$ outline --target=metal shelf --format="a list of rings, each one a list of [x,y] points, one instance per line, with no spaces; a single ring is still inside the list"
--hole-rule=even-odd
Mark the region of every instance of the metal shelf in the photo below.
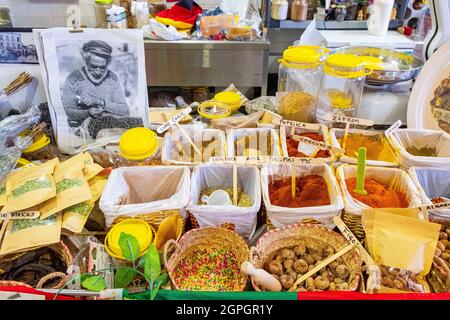
[[[355,30],[362,29],[367,29],[367,21],[344,21],[340,22],[336,21],[316,21],[316,28],[321,29],[342,30],[351,29]],[[304,21],[297,21],[287,20],[283,21],[271,20],[269,22],[269,28],[290,29],[305,29],[309,24],[312,20]],[[395,29],[403,24],[401,20],[391,20],[389,26],[390,29]]]

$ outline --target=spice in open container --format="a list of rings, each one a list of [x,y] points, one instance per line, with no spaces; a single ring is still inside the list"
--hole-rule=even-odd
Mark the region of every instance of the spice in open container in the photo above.
[[[279,69],[279,80],[277,96],[279,100],[279,110],[284,119],[306,122],[314,122],[320,81],[321,69],[321,60],[327,51],[321,47],[305,46],[291,47],[283,51],[283,58],[279,60],[280,64]]]
[[[366,77],[371,71],[368,67],[368,62],[362,57],[346,54],[331,54],[326,58],[321,81],[319,99],[316,112],[316,118],[319,123],[328,123],[324,118],[326,114],[345,116],[352,117],[357,117],[359,107],[361,100]],[[371,68],[375,62],[370,61]]]

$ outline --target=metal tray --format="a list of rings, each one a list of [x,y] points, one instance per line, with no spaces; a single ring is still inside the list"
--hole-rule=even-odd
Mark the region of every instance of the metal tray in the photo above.
[[[420,59],[412,55],[395,50],[383,48],[373,47],[347,46],[335,49],[332,53],[341,53],[352,54],[358,56],[373,56],[382,60],[386,65],[386,69],[382,70],[375,70],[369,75],[367,77],[366,82],[372,84],[391,84],[410,80],[415,78],[421,70],[423,63]],[[389,65],[394,67],[389,71]]]

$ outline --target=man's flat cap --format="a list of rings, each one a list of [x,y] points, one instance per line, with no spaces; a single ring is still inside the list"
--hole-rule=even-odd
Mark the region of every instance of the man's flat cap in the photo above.
[[[91,52],[92,53],[103,56],[111,56],[112,50],[113,50],[111,46],[107,43],[103,41],[99,40],[93,40],[86,42],[83,46],[83,51]]]

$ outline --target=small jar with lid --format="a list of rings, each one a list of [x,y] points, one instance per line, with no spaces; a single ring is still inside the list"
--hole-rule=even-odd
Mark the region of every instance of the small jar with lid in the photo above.
[[[200,103],[205,101],[209,99],[208,94],[208,87],[195,87],[193,91],[193,98],[194,102],[198,102]]]
[[[316,103],[317,105],[317,98],[320,81],[322,58],[327,53],[326,49],[316,46],[299,46],[297,47],[290,47],[283,52],[283,56],[280,60],[278,89],[277,96],[279,104],[279,111],[281,116],[286,119],[303,122],[314,122]]]
[[[271,3],[271,18],[274,20],[287,20],[288,16],[289,6],[289,2],[286,0],[273,0]]]
[[[23,158],[29,161],[42,161],[44,162],[53,159],[55,156],[50,143],[50,139],[44,132],[35,138],[30,146],[22,151],[22,158]],[[23,135],[27,135],[30,131],[26,131]]]
[[[107,19],[106,10],[111,8],[113,4],[113,0],[95,0],[94,7],[96,22],[96,28],[100,28],[105,29],[107,28]]]
[[[241,105],[241,98],[239,94],[235,92],[228,92],[224,91],[224,92],[217,93],[214,97],[214,100],[225,104],[229,107],[232,113],[236,112],[240,109]]]
[[[294,0],[292,3],[290,19],[294,21],[304,21],[307,19],[308,9],[308,4],[307,0]]]
[[[157,136],[155,132],[147,128],[139,127],[130,129],[123,133],[119,141],[119,145],[118,150],[120,155],[123,159],[127,166],[137,166],[152,165],[159,158],[158,147],[159,145]]]
[[[316,117],[318,122],[332,126],[324,117],[328,114],[335,115],[353,117],[357,117],[366,77],[372,71],[367,68],[367,63],[363,58],[348,54],[333,54],[328,56],[325,62],[324,70],[321,81],[320,90],[320,97],[317,108]]]

